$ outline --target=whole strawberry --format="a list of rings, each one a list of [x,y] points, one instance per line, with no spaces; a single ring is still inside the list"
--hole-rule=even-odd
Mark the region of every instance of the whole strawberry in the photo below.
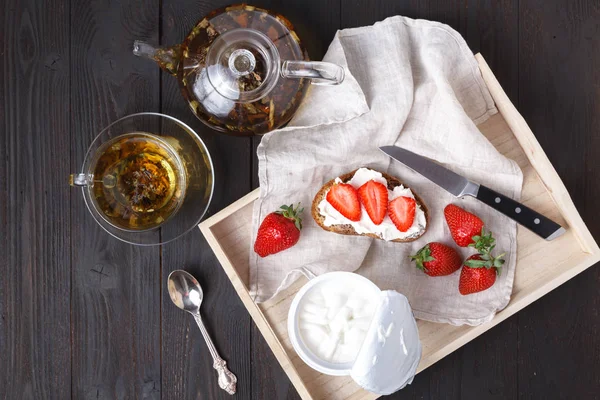
[[[504,260],[498,258],[493,261],[491,260],[484,260],[482,255],[476,254],[471,256],[466,260],[460,275],[459,282],[459,292],[464,295],[480,292],[489,288],[496,282],[496,276],[500,274],[500,266],[503,264]]]
[[[279,211],[268,214],[262,222],[258,230],[256,240],[254,246],[254,250],[259,256],[263,257],[283,251],[293,246],[298,242],[302,225],[300,215],[304,209],[299,209],[300,203],[294,209],[293,205],[280,207],[282,211]]]
[[[501,267],[505,261],[502,256],[506,255],[503,253],[495,257],[491,254],[495,247],[495,240],[490,232],[486,232],[482,229],[481,236],[477,235],[473,237],[474,242],[468,246],[476,248],[478,253],[471,256],[465,261],[459,280],[459,292],[464,295],[479,292],[487,289],[495,283],[497,275],[501,274]]]
[[[438,242],[433,242],[426,245],[410,258],[416,262],[416,266],[430,276],[442,276],[451,274],[458,270],[462,264],[462,260],[459,254],[453,248]]]
[[[484,225],[481,219],[475,215],[453,204],[448,204],[444,210],[444,215],[452,236],[456,244],[462,247],[466,247],[474,242],[473,237],[481,234],[483,226]]]

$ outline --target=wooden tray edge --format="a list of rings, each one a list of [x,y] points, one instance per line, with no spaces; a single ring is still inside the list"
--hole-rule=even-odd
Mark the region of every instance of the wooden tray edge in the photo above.
[[[218,212],[212,216],[201,222],[198,226],[203,233],[210,231],[210,227],[216,224],[235,212],[249,204],[253,203],[259,196],[260,192],[260,188],[257,188],[234,202],[228,206]]]

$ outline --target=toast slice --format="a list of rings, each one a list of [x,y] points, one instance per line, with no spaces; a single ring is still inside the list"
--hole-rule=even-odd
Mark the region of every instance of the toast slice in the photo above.
[[[316,195],[312,204],[311,213],[313,218],[322,229],[339,234],[346,235],[353,235],[366,236],[383,240],[380,236],[375,233],[358,233],[351,224],[339,224],[328,226],[325,225],[325,216],[320,214],[319,207],[320,202],[325,199],[328,191],[335,183],[336,177],[325,184]],[[411,189],[417,203],[424,213],[426,221],[425,228],[421,231],[414,235],[406,238],[399,238],[391,240],[393,242],[411,242],[416,240],[426,232],[429,225],[429,214],[426,206],[422,199]],[[374,171],[381,173],[387,182],[388,189],[392,190],[396,187],[402,185],[401,181],[385,173],[369,168]],[[345,183],[352,179],[357,170],[339,176],[340,180]]]

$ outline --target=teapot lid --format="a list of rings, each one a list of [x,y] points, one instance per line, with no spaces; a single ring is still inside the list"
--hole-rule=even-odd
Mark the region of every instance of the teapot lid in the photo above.
[[[271,40],[264,34],[259,31],[251,29],[239,28],[225,32],[217,37],[211,44],[207,54],[206,65],[208,79],[217,92],[228,99],[239,102],[250,102],[259,100],[269,93],[277,83],[280,67],[280,59],[278,51]]]

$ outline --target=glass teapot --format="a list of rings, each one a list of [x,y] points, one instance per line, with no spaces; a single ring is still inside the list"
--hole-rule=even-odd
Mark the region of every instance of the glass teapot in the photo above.
[[[155,61],[165,70],[177,77],[181,91],[196,116],[207,125],[216,130],[240,136],[265,133],[283,126],[291,119],[307,92],[308,83],[323,85],[338,85],[344,80],[344,68],[333,63],[309,61],[308,55],[289,21],[281,15],[251,5],[241,4],[218,9],[211,12],[194,27],[182,44],[166,48],[156,48],[146,43],[134,41],[134,55],[147,57]]]

